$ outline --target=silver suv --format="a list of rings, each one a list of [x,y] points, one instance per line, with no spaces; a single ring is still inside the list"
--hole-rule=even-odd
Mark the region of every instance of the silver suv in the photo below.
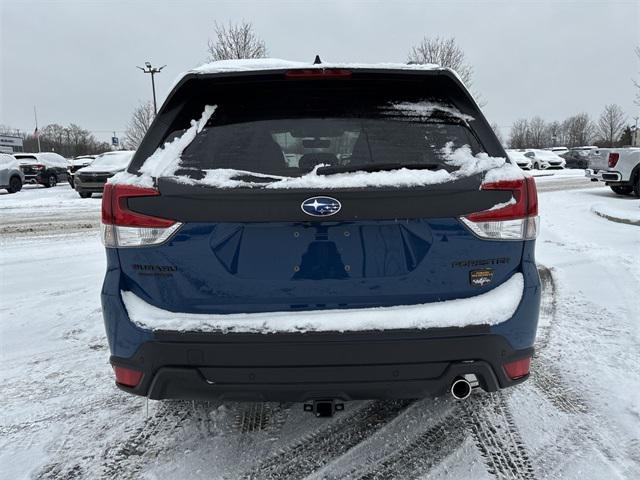
[[[4,153],[0,153],[0,189],[5,189],[10,193],[15,193],[21,190],[24,182],[24,175],[20,168],[19,163],[13,155]]]

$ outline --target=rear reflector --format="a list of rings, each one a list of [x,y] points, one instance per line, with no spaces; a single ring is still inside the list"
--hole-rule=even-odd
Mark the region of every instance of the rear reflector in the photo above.
[[[168,239],[181,225],[173,220],[146,215],[130,210],[127,203],[129,198],[158,196],[159,192],[155,189],[126,185],[111,184],[107,183],[104,188],[102,202],[102,239],[105,247],[136,247],[160,244]]]
[[[343,78],[350,78],[352,74],[351,70],[341,69],[331,69],[311,69],[291,70],[286,72],[285,76],[289,79],[320,79]]]
[[[142,377],[143,372],[122,367],[118,366],[113,366],[114,371],[116,379],[116,383],[129,387],[136,387],[139,383]]]
[[[608,166],[609,168],[613,168],[616,166],[619,159],[619,153],[615,153],[611,152],[613,153],[609,153],[608,160]]]
[[[512,362],[507,363],[503,365],[504,370],[511,380],[515,380],[523,377],[529,374],[531,358],[527,357],[522,359]]]
[[[511,200],[503,204],[499,204],[488,210],[470,214],[460,219],[474,233],[481,238],[501,240],[526,240],[536,238],[538,229],[538,200],[534,177],[525,177],[524,179],[512,181],[502,181],[484,184],[482,186],[482,190],[503,190],[512,192]]]

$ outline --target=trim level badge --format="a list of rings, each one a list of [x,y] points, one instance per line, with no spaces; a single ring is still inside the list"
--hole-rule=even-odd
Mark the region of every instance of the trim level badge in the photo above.
[[[483,287],[488,284],[492,283],[493,273],[493,269],[482,269],[470,271],[469,276],[470,284],[475,287]]]

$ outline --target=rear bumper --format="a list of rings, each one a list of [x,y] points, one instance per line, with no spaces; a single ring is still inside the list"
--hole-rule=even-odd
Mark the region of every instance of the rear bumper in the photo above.
[[[102,182],[82,182],[77,175],[74,178],[74,186],[75,190],[79,192],[102,193],[105,185],[106,181]]]
[[[505,374],[502,364],[532,355],[533,349],[513,350],[503,336],[489,334],[478,327],[469,327],[467,335],[460,336],[460,328],[453,337],[446,331],[363,332],[350,334],[332,332],[316,334],[196,334],[158,333],[158,340],[144,343],[132,358],[111,357],[112,365],[143,371],[141,382],[134,388],[118,385],[122,390],[154,399],[213,399],[259,401],[303,401],[328,398],[340,400],[421,398],[443,394],[449,389],[454,378],[467,374],[475,374],[482,389],[492,391],[521,383],[526,377],[513,381]]]
[[[617,183],[622,182],[622,177],[620,173],[613,171],[601,170],[585,169],[585,176],[593,181],[597,181],[610,182]]]

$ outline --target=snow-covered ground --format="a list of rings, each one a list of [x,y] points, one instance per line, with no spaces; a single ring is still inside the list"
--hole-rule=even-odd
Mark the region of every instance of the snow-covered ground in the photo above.
[[[592,205],[602,204],[612,209],[640,207],[640,200],[617,196],[606,187],[588,182],[576,172],[568,170],[537,178],[540,194],[541,230],[537,250],[544,290],[538,349],[531,379],[521,386],[490,395],[479,392],[463,403],[444,398],[399,402],[353,402],[332,419],[315,419],[297,404],[193,402],[150,402],[147,417],[144,400],[120,392],[113,384],[98,295],[105,266],[104,251],[98,240],[99,199],[83,200],[66,185],[48,189],[29,187],[16,195],[0,195],[0,363],[2,411],[0,422],[0,478],[147,478],[252,478],[295,479],[301,478],[558,479],[640,478],[640,379],[636,369],[640,361],[640,318],[637,295],[640,290],[640,227],[611,221],[592,212]]]

